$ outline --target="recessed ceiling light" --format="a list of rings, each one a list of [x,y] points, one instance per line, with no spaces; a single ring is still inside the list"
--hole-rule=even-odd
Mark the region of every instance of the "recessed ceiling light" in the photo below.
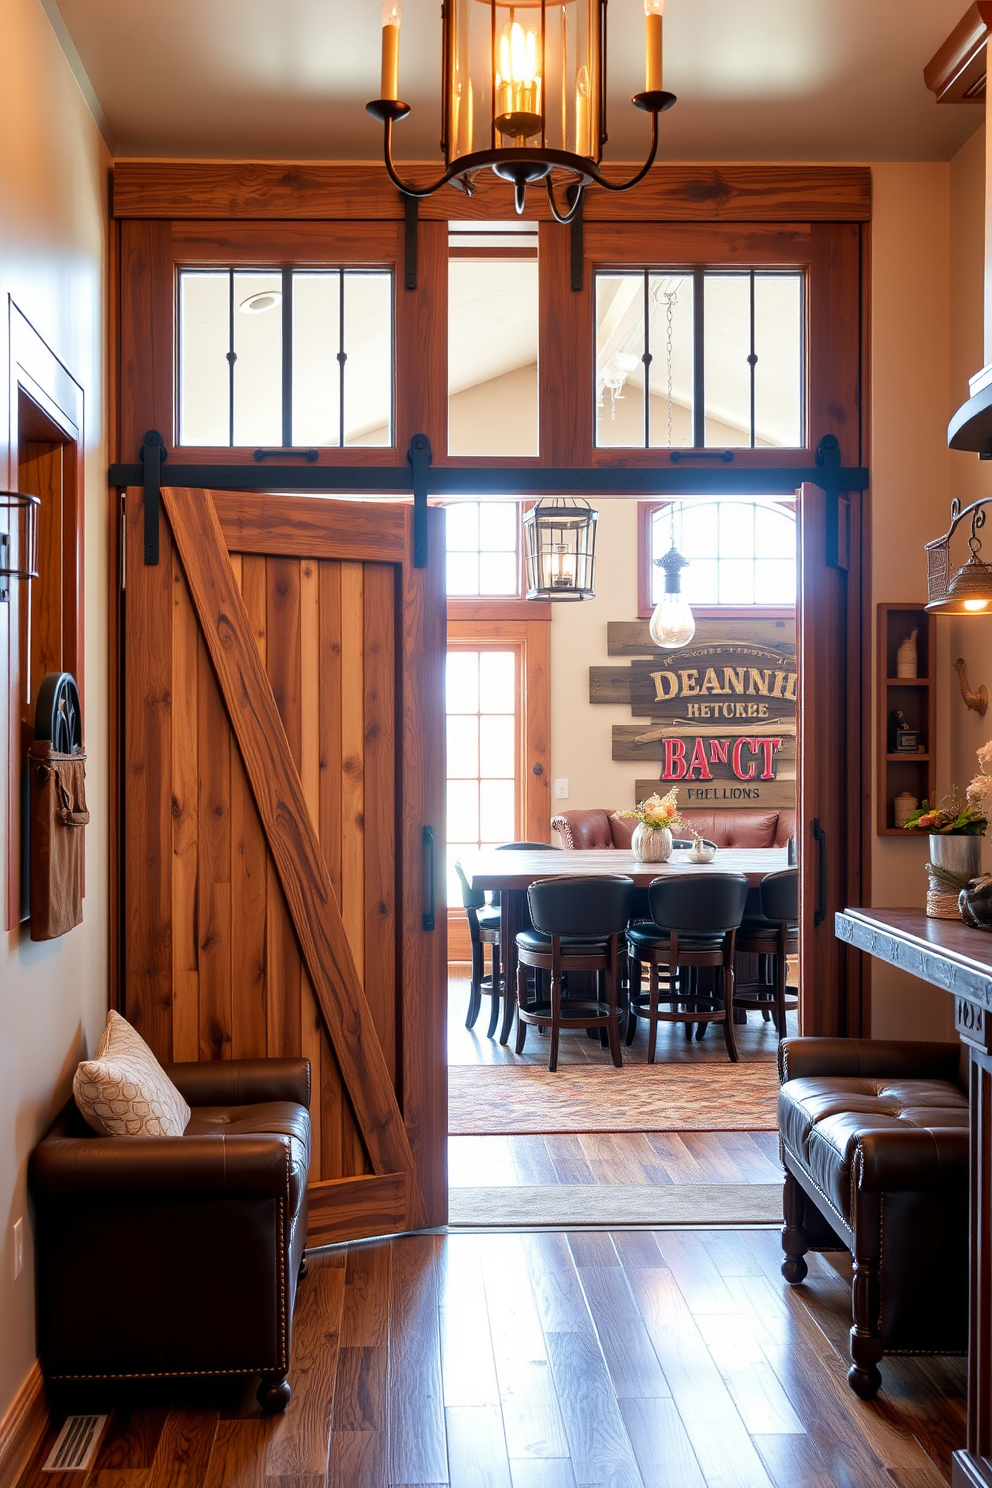
[[[239,308],[242,313],[249,314],[261,314],[274,308],[280,304],[282,299],[282,293],[278,290],[272,290],[257,293],[240,302]]]

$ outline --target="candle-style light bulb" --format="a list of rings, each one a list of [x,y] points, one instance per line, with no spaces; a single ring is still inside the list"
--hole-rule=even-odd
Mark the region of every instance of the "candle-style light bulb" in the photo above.
[[[665,0],[644,0],[644,8],[646,20],[646,81],[645,88],[647,92],[654,92],[663,90],[663,16]]]
[[[381,11],[382,37],[381,88],[380,96],[384,99],[399,100],[398,84],[399,42],[401,15],[401,6],[398,0],[384,0]]]

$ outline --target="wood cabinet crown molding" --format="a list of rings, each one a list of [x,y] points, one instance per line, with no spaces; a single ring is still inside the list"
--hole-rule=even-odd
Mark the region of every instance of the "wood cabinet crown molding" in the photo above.
[[[992,0],[975,0],[924,68],[924,82],[939,103],[978,103],[985,99],[986,88],[986,43],[992,24]]]

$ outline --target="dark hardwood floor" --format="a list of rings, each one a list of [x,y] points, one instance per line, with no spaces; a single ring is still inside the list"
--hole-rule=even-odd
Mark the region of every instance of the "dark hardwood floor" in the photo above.
[[[775,1132],[692,1132],[606,1133],[500,1136],[453,1136],[448,1139],[449,1187],[555,1185],[757,1184],[777,1183],[782,1181],[782,1168],[778,1158],[778,1138]]]
[[[849,1276],[839,1258],[812,1257],[808,1285],[790,1290],[779,1276],[780,1248],[775,1231],[698,1231],[421,1235],[316,1253],[300,1290],[294,1329],[293,1402],[285,1417],[261,1418],[248,1387],[232,1393],[215,1384],[90,1398],[86,1405],[113,1412],[90,1473],[46,1474],[39,1470],[62,1419],[58,1416],[19,1488],[372,1488],[838,1488],[940,1488],[949,1479],[949,1457],[964,1436],[964,1362],[922,1358],[883,1361],[883,1392],[873,1404],[860,1403],[845,1384]]]

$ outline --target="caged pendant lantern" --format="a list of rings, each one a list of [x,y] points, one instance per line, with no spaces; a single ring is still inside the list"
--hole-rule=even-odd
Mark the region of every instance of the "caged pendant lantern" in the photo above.
[[[991,498],[982,498],[963,510],[955,497],[951,505],[951,524],[945,535],[926,544],[928,589],[927,610],[936,614],[975,615],[992,613],[992,566],[981,557],[982,545],[978,534],[987,520],[985,508]],[[959,524],[970,515],[971,529],[968,541],[969,556],[966,562],[951,575],[950,568],[950,542]]]
[[[595,539],[598,514],[582,499],[561,498],[540,503],[525,513],[523,520],[527,590],[526,599],[533,600],[575,601],[594,598]]]
[[[514,186],[516,212],[524,210],[527,185],[545,182],[552,213],[559,222],[569,222],[577,212],[585,186],[594,182],[610,191],[627,191],[647,175],[658,148],[658,116],[677,101],[662,85],[662,21],[664,0],[644,0],[646,63],[645,89],[633,96],[634,106],[651,115],[651,143],[645,164],[627,182],[615,183],[600,173],[601,149],[607,138],[606,100],[607,0],[515,0],[446,0],[443,6],[442,131],[445,171],[436,182],[424,188],[400,180],[392,161],[392,126],[411,112],[399,96],[398,67],[401,17],[400,0],[383,0],[381,97],[365,106],[384,125],[384,159],[390,179],[406,196],[427,197],[449,182],[471,194],[475,175],[486,167]],[[554,171],[566,177],[567,202],[559,207],[553,184]]]

